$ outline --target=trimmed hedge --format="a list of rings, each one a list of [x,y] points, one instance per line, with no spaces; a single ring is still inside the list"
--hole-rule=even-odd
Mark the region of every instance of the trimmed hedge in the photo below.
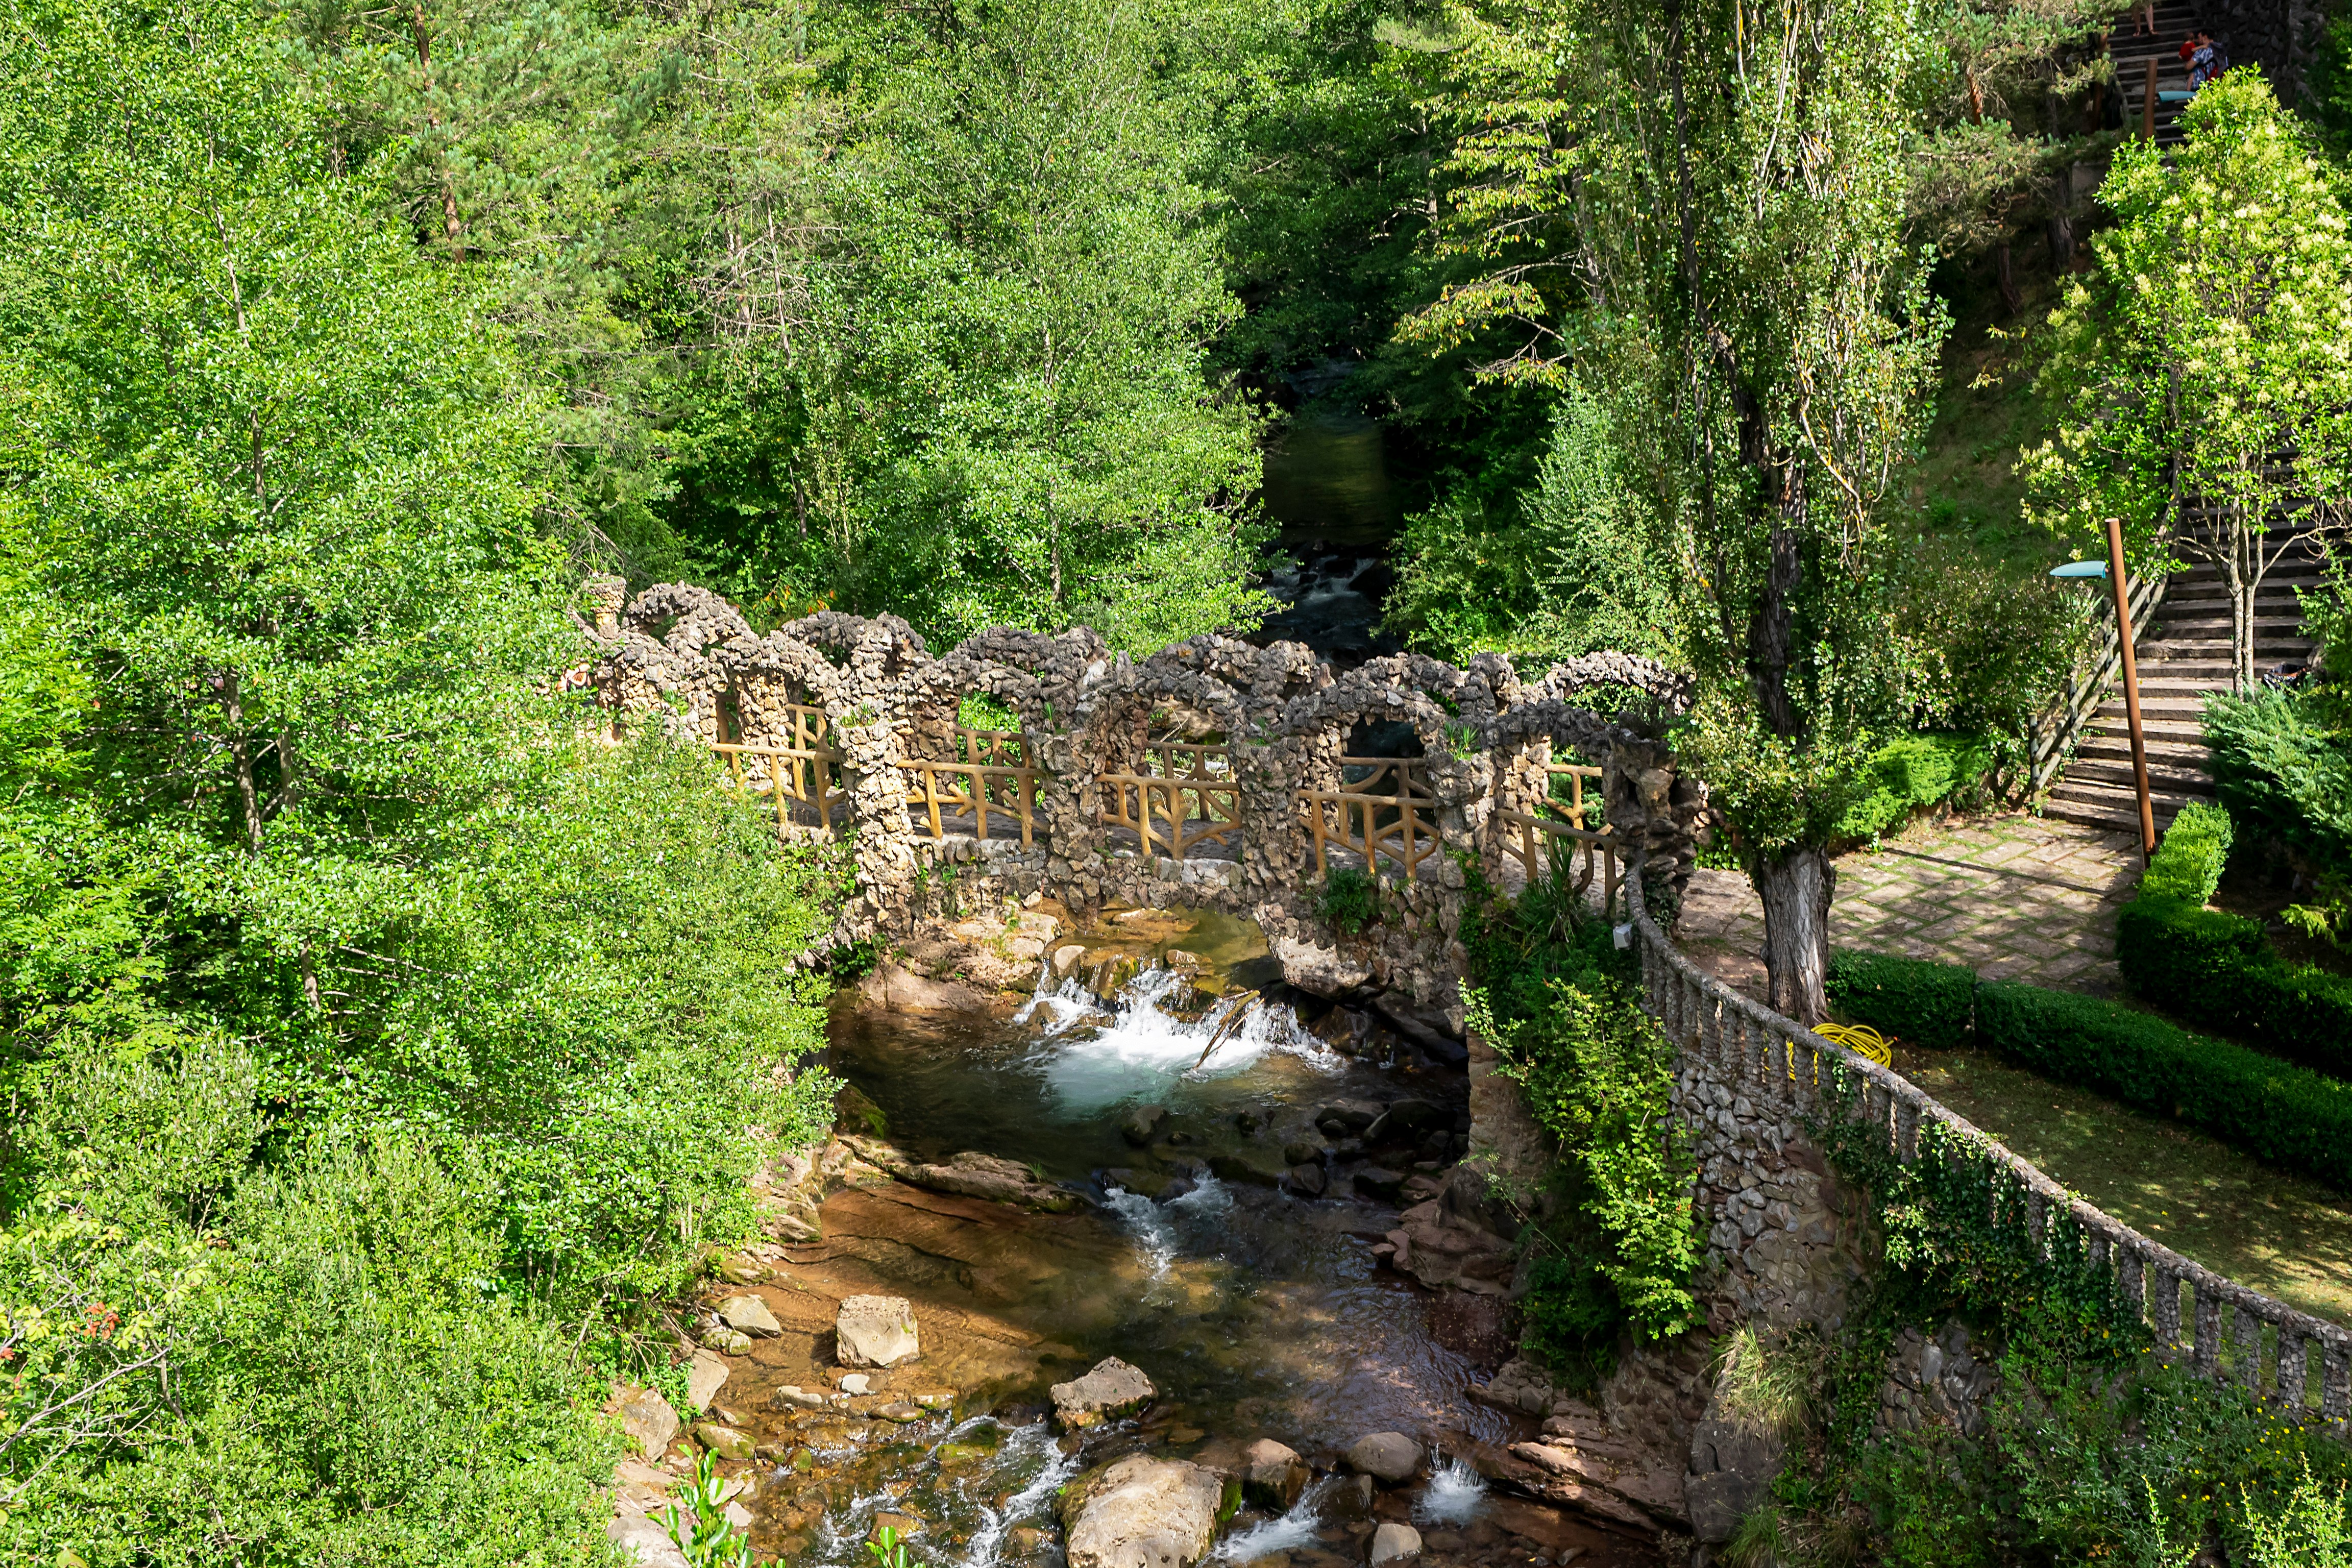
[[[2059,1081],[2079,1084],[2201,1129],[2266,1162],[2352,1191],[2352,1086],[2232,1044],[2195,1035],[2166,1021],[2101,1000],[2009,982],[1980,982],[1974,992],[1977,1034],[1981,1042],[2020,1064]]]
[[[1854,1020],[1930,1048],[1957,1048],[1969,1040],[1976,974],[1965,966],[1858,951],[1842,951],[1832,955],[1825,980],[1827,997]]]
[[[2263,922],[2202,907],[2217,884],[2231,839],[2231,817],[2219,807],[2195,802],[2182,810],[2143,877],[2139,894],[2117,916],[2117,959],[2126,982],[2144,999],[2197,1025],[2262,1041],[2266,1047],[2325,1073],[2352,1079],[2352,982],[2313,967],[2287,963],[2270,948]]]
[[[2210,802],[2193,801],[2184,805],[2165,835],[2142,879],[2138,897],[2171,897],[2200,907],[2210,899],[2218,886],[2233,837],[2231,819],[2225,809]]]
[[[1826,984],[1830,997],[1848,1016],[1906,1040],[1935,1048],[1976,1043],[2053,1080],[2079,1085],[2197,1127],[2257,1158],[2352,1191],[2352,1085],[2105,1000],[2009,982],[1982,981],[1963,966],[1851,950],[1833,955]]]

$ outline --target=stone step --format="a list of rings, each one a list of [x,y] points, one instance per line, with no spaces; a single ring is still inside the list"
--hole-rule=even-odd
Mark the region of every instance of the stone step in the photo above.
[[[2138,808],[2136,792],[2127,787],[2066,783],[2053,787],[2043,815],[2055,819],[2090,826],[2119,827],[2137,833],[2138,826]],[[2157,829],[2160,835],[2191,797],[2184,794],[2150,792]]]
[[[2068,784],[2105,784],[2129,790],[2135,785],[2135,772],[2127,755],[2121,759],[2086,758],[2079,753],[2065,775]],[[2160,765],[2152,756],[2148,767],[2152,793],[2212,797],[2217,788],[2210,776],[2200,772]]]

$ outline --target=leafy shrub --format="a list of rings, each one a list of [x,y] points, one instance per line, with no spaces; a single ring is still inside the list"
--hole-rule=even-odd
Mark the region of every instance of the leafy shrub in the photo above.
[[[1580,1209],[1596,1223],[1605,1243],[1593,1265],[1613,1291],[1630,1326],[1645,1340],[1665,1337],[1688,1326],[1696,1303],[1690,1286],[1699,1247],[1691,1188],[1696,1174],[1687,1131],[1672,1111],[1673,1051],[1658,1023],[1641,1008],[1637,987],[1605,976],[1588,989],[1553,982],[1549,1005],[1533,1018],[1507,1023],[1495,1017],[1482,993],[1465,992],[1473,1022],[1502,1058],[1498,1070],[1517,1082],[1537,1123],[1557,1139]]]
[[[2116,953],[2124,978],[2137,994],[2186,1020],[2258,1042],[2266,1049],[2331,1075],[2352,1079],[2352,980],[2282,959],[2269,944],[2262,921],[2198,906],[2188,899],[2147,892],[2145,881],[2142,895],[2118,912]],[[2180,856],[2193,869],[2167,869],[2172,885],[2196,890],[2210,866],[2203,850]]]
[[[1967,1044],[1972,1032],[1976,975],[1964,966],[1858,951],[1840,951],[1832,955],[1824,985],[1829,1000],[1852,1018],[1925,1047],[1948,1050]]]
[[[2352,1190],[2352,1086],[2230,1043],[2203,1037],[2114,1003],[2014,983],[1981,982],[1976,992],[1976,1028],[1980,1042],[2047,1078],[2090,1087],[2124,1101],[2194,1125],[2272,1163]]]
[[[1903,736],[1875,751],[1866,765],[1871,783],[1868,793],[1848,808],[1836,826],[1841,837],[1874,838],[1915,809],[1934,805],[1971,790],[1982,782],[1991,764],[1989,748],[1976,738],[1917,733]]]
[[[2168,897],[2201,906],[2213,897],[2232,842],[2232,825],[2226,808],[2202,801],[2190,801],[2177,816],[2141,879],[2140,897]]]
[[[2325,722],[2313,698],[2282,691],[2263,691],[2242,699],[2219,693],[2206,702],[2201,725],[2210,751],[2210,766],[2221,801],[2243,824],[2268,831],[2321,871],[2352,871],[2352,746],[2342,732]]]
[[[1343,867],[1328,871],[1315,901],[1315,912],[1324,922],[1343,935],[1358,936],[1381,918],[1378,881],[1369,871]]]

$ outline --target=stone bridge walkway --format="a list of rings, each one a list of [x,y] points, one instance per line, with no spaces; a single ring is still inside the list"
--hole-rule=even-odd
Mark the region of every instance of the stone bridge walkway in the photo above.
[[[2114,952],[2115,913],[2136,889],[2140,868],[2136,834],[2014,815],[1916,825],[1877,848],[1841,857],[1832,915],[1832,946],[1870,949],[1967,964],[1984,975],[2108,996],[2121,989]],[[1719,978],[1758,997],[1764,995],[1761,908],[1744,873],[1700,868],[1689,888],[1678,935],[1687,956]]]

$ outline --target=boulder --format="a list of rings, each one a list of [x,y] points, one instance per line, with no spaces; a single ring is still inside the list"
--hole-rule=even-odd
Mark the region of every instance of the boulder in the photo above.
[[[1409,1524],[1391,1521],[1380,1524],[1372,1536],[1369,1562],[1375,1566],[1385,1563],[1417,1556],[1422,1549],[1422,1540],[1416,1529]]]
[[[1081,1378],[1055,1385],[1049,1390],[1058,1421],[1065,1430],[1076,1430],[1129,1415],[1146,1406],[1156,1395],[1156,1388],[1140,1370],[1115,1357],[1105,1358]]]
[[[1441,1107],[1426,1100],[1406,1099],[1395,1102],[1364,1129],[1363,1136],[1368,1145],[1397,1139],[1430,1124],[1444,1114]]]
[[[688,1561],[659,1523],[644,1516],[623,1516],[608,1521],[606,1534],[638,1568],[689,1568]]]
[[[773,1337],[782,1333],[781,1326],[763,1300],[756,1295],[744,1294],[728,1298],[718,1304],[716,1310],[718,1316],[730,1328],[743,1333],[762,1337]]]
[[[975,987],[959,983],[938,981],[916,974],[896,964],[884,962],[862,980],[856,988],[860,1001],[881,1011],[970,1011],[985,1009],[989,997]]]
[[[1317,1163],[1301,1163],[1291,1167],[1286,1175],[1287,1184],[1296,1192],[1307,1197],[1320,1197],[1327,1188],[1327,1177],[1323,1167]]]
[[[1066,1553],[1069,1568],[1192,1568],[1212,1551],[1220,1520],[1229,1510],[1228,1481],[1216,1472],[1187,1462],[1139,1454],[1116,1459],[1086,1474],[1063,1490],[1057,1508],[1066,1531]]]
[[[1324,1146],[1318,1142],[1300,1141],[1285,1143],[1283,1156],[1286,1163],[1294,1166],[1302,1164],[1319,1163],[1325,1152]]]
[[[1169,1115],[1166,1108],[1157,1105],[1146,1105],[1135,1109],[1121,1123],[1121,1133],[1127,1142],[1137,1147],[1147,1147],[1157,1138]]]
[[[1784,1447],[1777,1436],[1719,1419],[1712,1412],[1694,1431],[1689,1471],[1684,1481],[1684,1502],[1695,1538],[1703,1542],[1727,1542],[1741,1519],[1766,1496],[1781,1466]]]
[[[730,1370],[725,1362],[706,1351],[697,1351],[689,1366],[688,1388],[689,1405],[697,1413],[706,1409],[720,1387],[729,1380]]]
[[[717,1422],[701,1422],[693,1426],[693,1436],[700,1445],[719,1458],[726,1460],[749,1460],[753,1455],[753,1440],[745,1433]]]
[[[1353,1181],[1357,1192],[1367,1197],[1384,1202],[1395,1201],[1402,1190],[1405,1178],[1403,1173],[1382,1167],[1367,1166],[1356,1171]]]
[[[1317,1112],[1316,1126],[1335,1137],[1343,1132],[1360,1132],[1368,1128],[1381,1115],[1384,1108],[1374,1102],[1357,1100],[1339,1100],[1324,1106]]]
[[[1244,1450],[1241,1470],[1244,1496],[1279,1511],[1287,1511],[1297,1500],[1310,1479],[1310,1470],[1296,1451],[1275,1440],[1261,1438]]]
[[[1270,954],[1280,963],[1283,979],[1298,990],[1330,1000],[1341,1000],[1360,993],[1372,980],[1369,963],[1335,947],[1321,948],[1285,936],[1274,936],[1269,941]]]
[[[782,1385],[774,1390],[770,1398],[770,1408],[781,1411],[798,1409],[819,1410],[826,1408],[828,1403],[824,1395],[805,1390],[796,1385]]]
[[[861,1373],[853,1373],[839,1378],[837,1384],[839,1390],[844,1394],[856,1396],[864,1396],[873,1392],[869,1377]]]
[[[702,1345],[710,1350],[728,1355],[741,1355],[750,1352],[754,1342],[751,1336],[720,1322],[703,1329],[699,1336]]]
[[[860,1295],[844,1299],[836,1315],[836,1359],[840,1364],[856,1367],[890,1367],[919,1355],[916,1318],[909,1303],[905,1298]]]
[[[1369,1434],[1351,1446],[1345,1456],[1349,1468],[1387,1485],[1400,1485],[1411,1479],[1419,1471],[1423,1457],[1422,1447],[1398,1432]]]
[[[1058,982],[1070,979],[1077,971],[1087,950],[1082,944],[1072,943],[1055,948],[1051,955],[1052,976]]]
[[[890,1143],[845,1134],[844,1141],[857,1156],[901,1182],[928,1190],[1010,1204],[1044,1212],[1065,1213],[1077,1208],[1080,1201],[1076,1194],[1044,1180],[1020,1163],[971,1151],[956,1154],[946,1163],[918,1163]]]
[[[666,1398],[652,1390],[636,1394],[623,1404],[617,1413],[624,1433],[638,1443],[646,1458],[657,1459],[666,1452],[679,1429],[678,1418]]]

